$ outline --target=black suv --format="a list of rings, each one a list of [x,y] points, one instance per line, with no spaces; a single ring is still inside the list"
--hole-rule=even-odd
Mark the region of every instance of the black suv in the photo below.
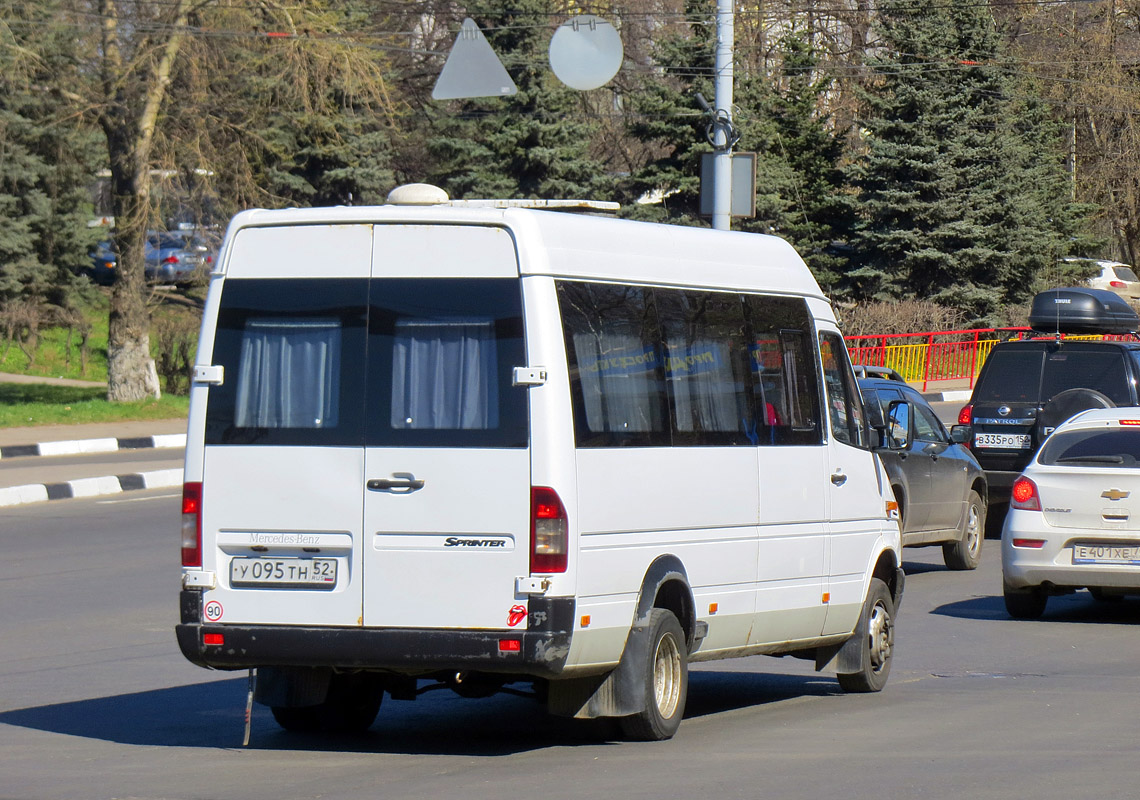
[[[992,501],[1007,502],[1011,485],[1052,429],[1074,414],[1090,408],[1140,405],[1140,339],[1136,335],[1140,319],[1128,303],[1113,293],[1101,290],[1075,288],[1050,290],[1036,295],[1028,321],[1041,338],[997,343],[985,362],[968,405],[961,410],[958,423],[973,425],[972,450],[988,477]],[[1131,334],[1131,338],[1118,341],[1095,341],[1063,339],[1061,334],[1088,334],[1092,333]]]

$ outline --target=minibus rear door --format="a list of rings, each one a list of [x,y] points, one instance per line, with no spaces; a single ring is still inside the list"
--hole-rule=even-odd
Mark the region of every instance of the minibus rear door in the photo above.
[[[491,227],[433,225],[377,225],[370,296],[364,504],[364,625],[377,627],[490,629],[526,626],[514,580],[529,573],[530,461],[526,387],[512,385],[513,368],[526,365],[519,276],[514,243],[506,229]]]

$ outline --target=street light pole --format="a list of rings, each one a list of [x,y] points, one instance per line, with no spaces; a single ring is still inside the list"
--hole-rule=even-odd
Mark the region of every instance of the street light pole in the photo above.
[[[716,25],[717,41],[715,55],[715,124],[713,186],[713,204],[712,227],[719,230],[729,230],[731,222],[732,166],[731,110],[733,103],[733,63],[734,35],[733,0],[717,0]]]

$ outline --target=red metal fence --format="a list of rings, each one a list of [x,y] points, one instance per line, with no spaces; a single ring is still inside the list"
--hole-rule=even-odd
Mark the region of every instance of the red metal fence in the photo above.
[[[899,373],[909,382],[921,382],[923,392],[931,381],[966,379],[971,389],[986,356],[997,342],[1011,338],[1020,338],[1029,328],[987,328],[965,330],[844,337],[854,364],[889,367]]]
[[[931,381],[966,380],[972,389],[979,370],[995,344],[1000,341],[1023,338],[1031,329],[1027,327],[1009,328],[992,328],[914,333],[849,336],[845,339],[853,364],[889,367],[903,376],[908,382],[921,383],[924,392]],[[1069,339],[1119,339],[1128,337],[1090,335],[1086,336],[1064,336]]]

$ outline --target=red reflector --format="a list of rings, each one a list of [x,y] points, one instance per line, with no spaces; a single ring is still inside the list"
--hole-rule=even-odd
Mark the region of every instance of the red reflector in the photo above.
[[[1044,540],[1036,539],[1024,539],[1016,538],[1012,540],[1013,546],[1017,547],[1039,549],[1043,547],[1045,543]]]
[[[972,425],[972,404],[968,404],[960,410],[957,420],[958,424],[968,425]]]
[[[212,645],[217,646],[224,645],[224,635],[219,633],[207,633],[203,635],[203,643],[206,645]]]
[[[521,641],[516,639],[507,639],[505,640],[499,640],[498,646],[500,652],[521,652]]]

